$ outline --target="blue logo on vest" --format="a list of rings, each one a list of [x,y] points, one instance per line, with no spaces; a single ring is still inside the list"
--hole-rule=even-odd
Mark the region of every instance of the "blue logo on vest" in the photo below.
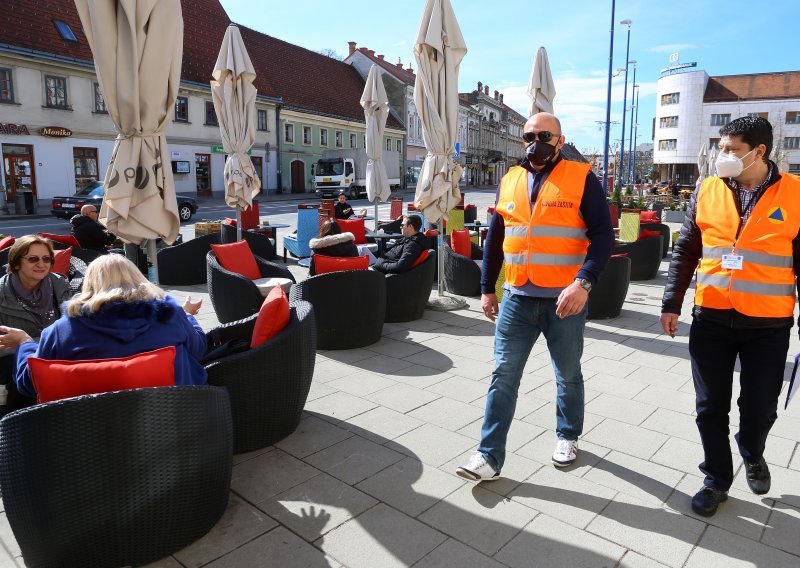
[[[506,208],[508,212],[512,212],[514,210],[515,206],[516,205],[512,202],[510,202],[507,206]]]
[[[771,223],[775,224],[779,224],[784,223],[786,219],[783,211],[780,207],[776,207],[769,210],[768,215],[768,219]]]

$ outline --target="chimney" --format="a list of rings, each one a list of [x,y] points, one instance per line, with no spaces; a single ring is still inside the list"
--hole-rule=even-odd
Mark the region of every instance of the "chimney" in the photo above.
[[[381,54],[377,56],[379,60],[384,60],[384,56],[385,55]]]
[[[406,70],[409,72],[409,73],[414,74],[414,68],[409,65]]]
[[[403,70],[403,65],[401,60],[400,57],[397,63],[396,62],[396,67],[397,67],[401,70]]]
[[[477,91],[480,93],[483,89],[483,86],[481,81],[478,81],[477,87]]]
[[[353,41],[349,41],[351,42],[348,42],[349,50],[349,55],[351,55],[356,51],[357,43]]]
[[[367,55],[371,56],[369,57],[374,57],[375,55],[375,54],[374,50],[370,49],[367,49]]]
[[[498,90],[494,90],[494,99],[497,100],[499,99],[499,92]]]
[[[484,94],[485,96],[489,96],[489,87],[490,86],[486,85],[484,87]]]
[[[499,99],[501,103],[501,104],[505,104],[503,103],[504,95],[501,93],[500,92]]]

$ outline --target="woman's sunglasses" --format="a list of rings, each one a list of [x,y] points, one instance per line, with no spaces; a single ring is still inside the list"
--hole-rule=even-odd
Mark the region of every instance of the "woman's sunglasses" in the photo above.
[[[40,261],[46,264],[51,264],[53,261],[52,257],[48,256],[28,256],[24,257],[27,262],[31,264],[36,264],[40,262]]]
[[[525,132],[523,135],[523,141],[529,144],[533,142],[537,139],[542,142],[547,143],[555,136],[560,136],[560,134],[556,134],[549,131],[541,131],[537,132]]]

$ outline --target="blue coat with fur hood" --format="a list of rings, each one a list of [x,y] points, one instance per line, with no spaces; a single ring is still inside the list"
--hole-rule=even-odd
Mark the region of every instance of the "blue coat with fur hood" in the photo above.
[[[86,360],[124,357],[173,345],[176,346],[175,371],[175,384],[182,385],[207,384],[207,373],[199,361],[206,350],[207,343],[205,334],[193,316],[186,314],[172,297],[167,296],[162,301],[113,302],[103,305],[97,313],[78,317],[69,317],[64,309],[61,318],[43,330],[38,344],[29,342],[21,345],[18,350],[16,383],[19,391],[31,397],[36,397],[26,359],[32,355],[40,358],[52,360]]]

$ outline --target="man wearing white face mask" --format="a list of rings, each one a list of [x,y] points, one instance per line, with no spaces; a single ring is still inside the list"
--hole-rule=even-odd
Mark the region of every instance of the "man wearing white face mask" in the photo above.
[[[663,298],[661,321],[664,332],[674,337],[683,299],[696,269],[697,278],[689,347],[696,398],[696,420],[705,452],[700,468],[705,475],[704,486],[692,499],[692,509],[702,516],[712,516],[724,500],[734,477],[728,428],[734,368],[738,356],[741,365],[739,406],[740,422],[736,438],[749,488],[758,495],[770,490],[771,476],[763,456],[767,437],[776,417],[777,403],[782,384],[796,297],[797,277],[800,266],[800,177],[779,173],[777,165],[768,159],[773,143],[772,127],[766,119],[748,116],[736,119],[720,129],[720,153],[716,162],[717,176],[707,178],[693,196],[673,254]]]

